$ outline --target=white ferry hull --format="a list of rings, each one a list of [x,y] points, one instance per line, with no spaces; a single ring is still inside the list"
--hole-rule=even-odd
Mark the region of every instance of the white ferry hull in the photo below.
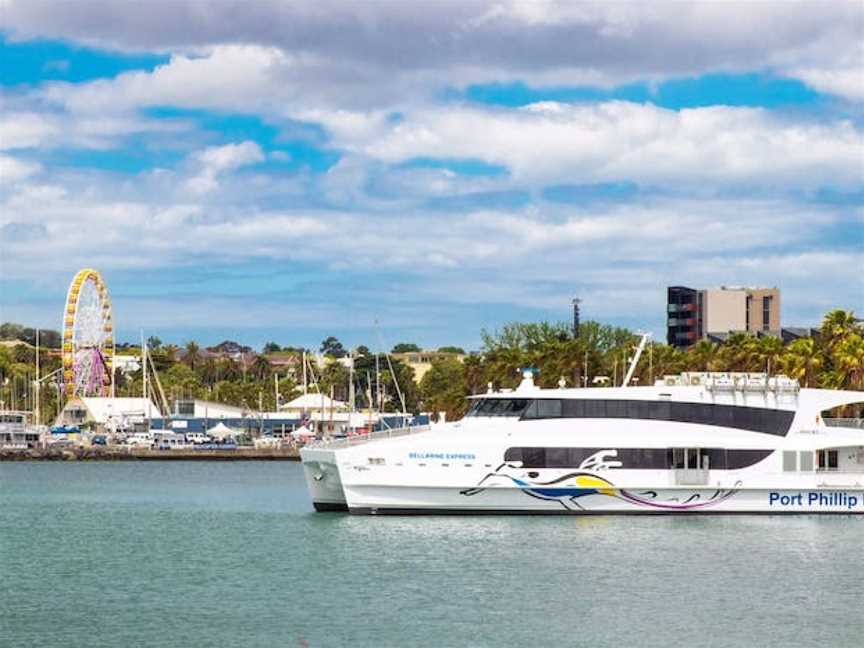
[[[471,490],[436,487],[392,487],[357,486],[345,488],[347,510],[354,514],[559,514],[563,515],[596,514],[765,514],[864,514],[864,488],[838,489],[788,490],[739,488],[730,490],[711,488],[628,489],[624,491],[572,495],[572,489],[559,489],[563,492],[557,496],[551,488],[536,492],[521,488],[491,488],[471,496],[465,493]]]

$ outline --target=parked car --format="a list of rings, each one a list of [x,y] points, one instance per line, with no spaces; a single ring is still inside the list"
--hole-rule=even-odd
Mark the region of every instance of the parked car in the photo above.
[[[191,433],[186,433],[185,437],[187,442],[197,445],[203,444],[212,443],[213,439],[208,435],[204,433],[198,432],[189,432]]]
[[[96,435],[91,438],[91,445],[107,446],[107,437],[104,435]]]
[[[127,437],[125,441],[125,445],[135,447],[151,447],[154,441],[154,437],[152,433],[148,432],[138,432]]]

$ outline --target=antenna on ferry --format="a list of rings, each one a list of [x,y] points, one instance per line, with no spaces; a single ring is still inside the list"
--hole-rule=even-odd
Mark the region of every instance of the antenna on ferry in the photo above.
[[[639,344],[636,348],[636,352],[627,371],[621,386],[624,387],[628,385],[632,377],[648,339],[651,335],[651,333],[645,333],[641,335],[641,339]]]

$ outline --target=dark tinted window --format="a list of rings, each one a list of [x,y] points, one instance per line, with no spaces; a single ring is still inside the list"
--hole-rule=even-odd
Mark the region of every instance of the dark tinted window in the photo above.
[[[566,418],[585,418],[585,400],[578,399],[568,399],[563,402],[562,415]]]
[[[585,414],[586,418],[604,418],[607,416],[606,411],[606,401],[602,400],[588,400],[585,404]]]
[[[695,403],[687,403],[663,401],[580,399],[570,399],[563,401],[555,399],[537,399],[525,409],[524,418],[556,418],[560,416],[567,418],[623,418],[645,420],[659,420],[728,427],[785,436],[794,417],[794,412],[774,409]]]
[[[561,418],[563,409],[562,401],[558,399],[536,399],[525,411],[523,418],[532,419]]]
[[[774,451],[757,449],[758,450],[730,449],[726,451],[727,461],[727,468],[731,470],[745,468],[751,466],[768,457]]]
[[[606,414],[608,418],[627,418],[627,406],[626,401],[609,400],[606,404]]]
[[[512,416],[517,417],[521,415],[528,406],[530,401],[526,399],[515,399],[488,398],[475,401],[465,416]]]
[[[523,467],[528,468],[540,468],[545,467],[546,453],[545,448],[539,447],[522,447],[522,457]]]
[[[774,451],[766,449],[759,450],[711,448],[704,449],[672,448],[619,448],[615,457],[609,457],[609,461],[620,461],[622,469],[664,470],[670,468],[685,468],[685,463],[690,469],[706,467],[717,470],[746,468],[768,457]],[[524,468],[548,468],[577,469],[588,458],[597,453],[611,448],[512,447],[507,449],[504,455],[504,462],[522,461]],[[820,454],[820,460],[824,461]]]

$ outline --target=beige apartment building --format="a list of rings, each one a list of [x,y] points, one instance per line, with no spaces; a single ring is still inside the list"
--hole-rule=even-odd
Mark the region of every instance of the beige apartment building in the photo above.
[[[722,336],[733,332],[766,333],[779,334],[781,329],[780,314],[780,292],[778,288],[722,287],[714,289],[696,289],[677,286],[668,288],[667,309],[667,341],[670,345],[685,347],[709,336]]]

